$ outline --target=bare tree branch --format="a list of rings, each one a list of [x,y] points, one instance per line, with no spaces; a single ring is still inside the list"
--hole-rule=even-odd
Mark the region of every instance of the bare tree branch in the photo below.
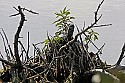
[[[92,27],[100,27],[109,26],[113,24],[104,24],[102,25],[96,25]]]
[[[16,11],[20,11],[15,7],[13,5],[13,7]]]
[[[21,46],[22,47],[24,52],[26,53],[26,50],[21,42],[22,41],[18,41]]]
[[[7,37],[5,31],[1,28],[0,28],[2,31],[6,40],[7,44],[9,48],[10,53],[13,59],[14,59],[14,56],[10,45]]]
[[[1,61],[6,64],[12,66],[12,67],[15,66],[14,64],[8,61],[1,58],[0,57],[0,61]]]
[[[25,10],[33,14],[40,14],[38,13],[33,11],[25,8],[22,9]]]
[[[19,5],[18,7],[19,13],[21,16],[20,24],[19,25],[16,33],[14,39],[14,50],[16,61],[20,68],[22,64],[21,63],[20,57],[19,57],[18,44],[19,35],[24,24],[25,19],[25,15],[23,14],[22,9]],[[21,69],[21,71],[22,71],[22,70]]]
[[[119,66],[122,60],[123,60],[125,49],[125,42],[122,48],[122,51],[118,60],[116,64],[116,66]]]
[[[6,55],[7,59],[7,60],[11,61],[10,60],[9,52],[6,46],[5,40],[1,32],[0,33],[0,34],[3,40],[3,43]]]
[[[102,1],[97,8],[97,10],[95,12],[95,24],[96,24],[101,17],[102,17],[102,14],[99,18],[99,19],[98,19],[97,15],[98,17],[98,12],[100,8],[104,1],[105,0],[102,0]]]
[[[97,24],[97,23],[100,19],[102,17],[102,13],[101,16],[100,15],[98,19],[97,15],[98,17],[98,12],[100,8],[104,1],[105,0],[102,0],[102,1],[99,5],[95,13],[95,20],[92,24],[82,31],[75,35],[75,38],[70,41],[63,46],[59,49],[59,54],[58,52],[59,56],[62,51],[63,50],[69,45],[73,43],[77,40],[78,36],[79,36],[84,33],[88,30],[92,28],[93,28],[93,26]]]
[[[28,55],[29,51],[29,46],[30,48],[29,41],[29,31],[28,34],[28,41],[27,45],[28,43],[26,55],[28,61],[29,57]]]
[[[8,16],[11,17],[19,15],[19,13],[15,14]]]

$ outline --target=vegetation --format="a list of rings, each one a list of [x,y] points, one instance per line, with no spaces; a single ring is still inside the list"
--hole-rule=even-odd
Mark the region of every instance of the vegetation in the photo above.
[[[75,25],[74,25],[72,21],[76,17],[70,16],[70,10],[66,7],[58,13],[55,13],[57,19],[54,23],[58,30],[56,31],[54,36],[50,36],[47,32],[47,39],[42,43],[33,44],[34,50],[34,54],[31,56],[29,56],[29,31],[28,34],[28,39],[27,41],[28,45],[26,50],[25,47],[19,39],[20,37],[21,30],[23,27],[24,22],[26,21],[24,11],[26,11],[33,14],[39,14],[35,12],[34,11],[23,8],[19,5],[18,8],[14,7],[18,13],[10,16],[11,17],[19,15],[21,16],[21,19],[16,33],[14,37],[14,53],[11,48],[4,30],[2,28],[0,34],[3,40],[7,60],[6,58],[5,60],[3,56],[0,52],[1,58],[0,56],[0,60],[2,63],[2,67],[3,67],[0,73],[0,78],[2,82],[23,83],[53,83],[51,82],[58,83],[109,83],[119,83],[119,82],[123,83],[125,82],[123,78],[124,74],[121,70],[122,69],[120,65],[121,62],[124,57],[125,45],[123,47],[120,57],[117,62],[116,65],[109,65],[104,62],[100,59],[101,50],[102,50],[105,44],[103,45],[99,48],[95,45],[93,41],[98,40],[98,36],[99,34],[92,29],[95,27],[99,27],[108,26],[112,24],[106,24],[98,25],[98,21],[101,19],[102,15],[98,16],[98,13],[100,8],[104,1],[105,0],[102,0],[102,1],[97,8],[96,12],[95,10],[95,15],[94,22],[89,25],[91,26],[85,27],[81,30]],[[91,52],[88,51],[90,43],[94,45],[98,52],[97,53]],[[73,36],[74,28],[76,27],[78,31],[78,33],[77,34]],[[40,44],[44,44],[44,46],[41,50],[37,45]],[[21,49],[21,51],[18,50]]]

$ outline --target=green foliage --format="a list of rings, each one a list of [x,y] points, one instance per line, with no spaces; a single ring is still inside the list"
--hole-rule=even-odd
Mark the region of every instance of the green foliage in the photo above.
[[[60,10],[60,12],[57,12],[55,13],[57,20],[52,23],[55,24],[56,27],[58,28],[56,32],[55,31],[55,36],[52,38],[50,38],[51,42],[53,42],[55,45],[55,41],[54,43],[53,39],[57,41],[64,40],[59,36],[62,35],[66,35],[67,33],[68,28],[71,23],[73,23],[72,20],[76,18],[72,16],[70,16],[71,13],[69,8],[68,10],[66,6],[63,10]],[[86,43],[86,44],[91,43],[90,40],[94,41],[98,40],[98,38],[99,34],[92,29],[90,29],[85,32],[86,36],[84,40]],[[49,40],[47,39],[43,42],[46,44],[48,44]]]
[[[96,32],[92,29],[90,29],[85,32],[86,34],[85,40],[84,40],[87,44],[88,42],[89,44],[90,40],[94,41],[98,40],[98,35],[100,34]]]
[[[58,42],[62,40],[63,42],[63,38],[62,38],[58,36],[53,36],[55,37],[50,38],[50,40],[46,39],[44,42],[46,46],[50,41],[55,45],[57,40]]]
[[[75,17],[69,15],[71,14],[69,8],[68,10],[66,6],[62,11],[61,9],[59,13],[57,12],[55,13],[57,20],[52,24],[55,24],[56,27],[58,27],[58,29],[56,33],[56,34],[61,35],[62,34],[66,34],[66,32],[68,29],[69,24],[71,24],[73,19],[75,19]]]
[[[56,32],[55,31],[55,35],[52,39],[51,37],[49,41],[47,38],[44,42],[46,44],[48,44],[50,40],[52,40],[50,41],[54,44],[56,44],[54,40],[59,41],[64,39],[60,37],[61,34],[64,35],[67,33],[68,27],[72,22],[73,18],[74,19],[76,18],[72,16],[70,16],[70,10],[68,9],[67,8],[66,6],[62,11],[61,9],[59,13],[57,12],[55,13],[57,20],[52,23],[55,24],[56,27],[58,28]]]
[[[61,35],[61,34],[65,35],[68,29],[69,24],[73,22],[71,21],[76,18],[72,16],[69,15],[71,14],[69,8],[68,10],[66,6],[62,11],[61,9],[59,13],[56,12],[55,15],[56,13],[56,18],[59,18],[52,24],[55,24],[56,27],[58,27],[58,29],[56,33],[54,34],[57,36]],[[87,35],[84,40],[86,43],[90,43],[90,40],[94,41],[98,40],[98,35],[100,34],[96,32],[92,29],[90,29],[85,32]]]

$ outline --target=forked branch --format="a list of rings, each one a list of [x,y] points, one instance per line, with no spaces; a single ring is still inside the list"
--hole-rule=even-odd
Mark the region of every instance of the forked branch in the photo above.
[[[18,43],[19,35],[24,24],[25,18],[25,16],[23,12],[22,13],[22,9],[19,5],[18,7],[18,11],[21,16],[20,24],[19,25],[16,33],[14,39],[14,50],[16,61],[19,66],[21,66],[21,61],[19,55],[18,47]]]
[[[89,26],[74,36],[76,37],[64,45],[59,49],[59,54],[58,52],[59,56],[61,52],[68,46],[76,41],[78,37],[79,36],[84,33],[88,30],[94,27],[95,27],[97,26],[95,26],[102,16],[102,13],[101,16],[98,17],[98,12],[100,8],[104,1],[104,0],[99,4],[99,5],[95,13],[95,19],[93,23]],[[112,25],[110,24],[104,24],[106,25],[101,25],[97,27],[107,26]]]

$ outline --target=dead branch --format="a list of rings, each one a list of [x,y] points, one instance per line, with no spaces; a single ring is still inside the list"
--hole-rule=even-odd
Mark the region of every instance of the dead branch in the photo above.
[[[95,12],[95,24],[96,24],[101,17],[102,17],[102,14],[99,18],[99,19],[98,19],[97,15],[98,17],[98,12],[100,8],[104,1],[105,0],[102,0],[102,1],[97,8],[97,10]]]
[[[98,21],[99,21],[102,16],[102,15],[98,17],[96,16],[98,16],[98,12],[100,8],[104,1],[104,0],[99,4],[99,5],[95,13],[95,21],[89,26],[85,29],[80,32],[76,35],[74,36],[76,37],[64,45],[59,49],[59,54],[58,52],[59,56],[62,51],[63,50],[68,46],[76,41],[78,37],[79,36],[84,33],[88,30],[94,27],[94,25],[96,25]],[[107,26],[111,25],[112,24],[108,24]]]
[[[6,68],[5,63],[2,62],[3,69],[6,70]],[[4,60],[4,58],[1,52],[0,53],[0,54],[3,60]]]
[[[34,49],[41,58],[42,56],[42,60],[46,65],[46,61],[43,57],[41,52],[39,48],[37,48],[33,43]]]
[[[123,60],[125,49],[125,42],[122,48],[122,51],[118,60],[116,64],[116,66],[119,66],[122,60]]]
[[[1,56],[3,60],[4,58],[1,52],[0,51],[0,56]]]
[[[0,33],[1,37],[2,37],[4,48],[6,55],[6,56],[9,61],[9,57],[8,59],[9,55],[8,50],[5,43],[5,40],[1,32]]]
[[[96,54],[102,54],[102,49],[104,48],[105,44],[105,42],[99,49]]]
[[[30,48],[29,41],[29,31],[28,34],[28,43],[26,55],[28,61],[29,57],[28,54],[29,52],[29,46]]]
[[[113,24],[104,24],[102,25],[96,25],[92,27],[100,27],[109,26]]]
[[[21,63],[20,57],[19,57],[18,44],[19,35],[24,24],[25,19],[25,15],[23,14],[22,9],[19,5],[18,7],[18,11],[21,16],[20,24],[19,25],[16,33],[14,39],[14,50],[16,61],[20,68],[22,64]],[[21,71],[22,71],[22,70],[21,69]]]
[[[33,14],[40,14],[38,13],[33,11],[25,8],[20,8],[23,10],[24,12],[24,10],[29,12]],[[21,13],[17,13],[15,14],[9,16],[11,17],[16,16],[20,14]],[[15,10],[19,12],[19,10],[15,7],[13,7]]]
[[[15,7],[13,5],[13,7],[16,11],[20,11]]]
[[[83,41],[81,35],[79,36],[81,43],[83,49]],[[80,32],[77,25],[75,25],[77,29],[78,33]],[[85,27],[85,22],[84,25]]]
[[[19,15],[19,13],[15,14],[9,16],[11,17]]]
[[[0,57],[0,61],[2,61],[4,63],[13,67],[16,66],[14,64],[8,61],[1,58]]]
[[[26,53],[26,50],[21,41],[18,41],[22,48],[25,53]]]
[[[2,31],[4,35],[6,41],[11,55],[13,60],[14,60],[14,56],[10,45],[8,39],[4,30],[2,29],[4,28],[0,28]]]
[[[22,9],[25,10],[33,14],[40,14],[38,13],[33,11],[25,8]]]

